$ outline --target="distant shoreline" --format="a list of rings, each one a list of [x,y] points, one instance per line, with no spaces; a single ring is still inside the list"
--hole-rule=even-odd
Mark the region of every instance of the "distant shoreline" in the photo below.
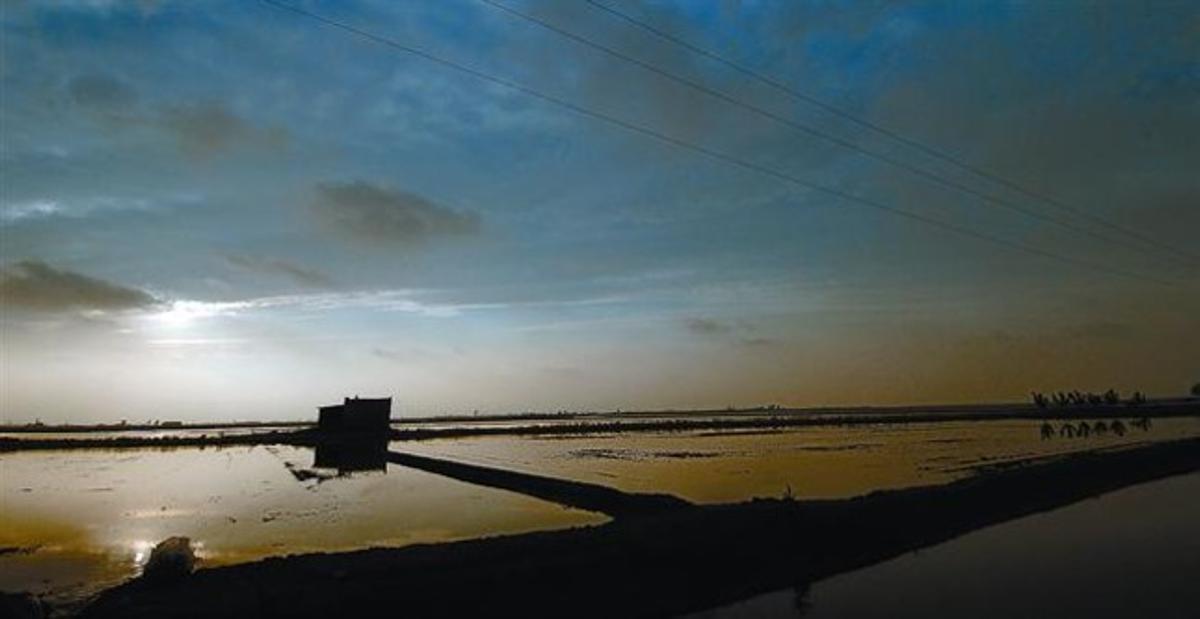
[[[392,441],[415,441],[493,436],[576,436],[644,432],[729,431],[769,431],[802,428],[894,424],[994,421],[1008,420],[1066,422],[1127,418],[1163,418],[1200,416],[1200,400],[1156,400],[1137,406],[1124,405],[1041,409],[1027,405],[967,410],[947,407],[935,412],[924,409],[855,409],[851,413],[814,412],[810,409],[717,415],[697,419],[689,418],[694,412],[656,418],[658,414],[622,413],[617,416],[593,416],[585,418],[554,417],[547,419],[521,418],[514,420],[530,422],[518,425],[492,425],[489,420],[451,424],[447,427],[394,427],[386,439]],[[293,422],[289,424],[218,425],[155,427],[147,431],[164,432],[159,436],[61,437],[0,437],[0,453],[39,450],[222,447],[265,445],[314,446],[325,439],[310,422]],[[218,430],[256,428],[297,428],[290,430],[221,434]],[[217,434],[183,435],[169,432],[216,430]],[[75,435],[109,431],[74,429],[60,434]],[[402,421],[400,426],[421,425]]]
[[[777,407],[764,406],[744,408],[625,410],[593,412],[519,413],[492,415],[453,415],[391,418],[391,425],[460,424],[481,424],[515,422],[611,420],[667,417],[682,418],[697,416],[727,417],[864,416],[899,416],[918,415],[924,418],[969,415],[969,419],[984,418],[1069,418],[1081,415],[1098,416],[1120,410],[1119,416],[1137,416],[1134,412],[1145,412],[1149,416],[1162,416],[1180,409],[1200,411],[1200,398],[1156,398],[1135,406],[1125,404],[1071,407],[1039,408],[1029,402],[875,406]],[[0,424],[0,434],[130,432],[251,429],[256,428],[302,428],[315,425],[315,420],[294,420],[139,424],[100,423],[90,424]]]

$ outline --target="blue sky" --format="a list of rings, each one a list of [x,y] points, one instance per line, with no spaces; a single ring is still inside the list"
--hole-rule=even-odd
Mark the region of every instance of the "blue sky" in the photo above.
[[[351,393],[395,395],[400,414],[788,403],[802,405],[1019,399],[1030,389],[1081,388],[1180,392],[1200,377],[1196,262],[1067,231],[947,189],[681,86],[479,2],[297,2],[298,7],[687,142],[941,221],[1139,275],[1122,277],[988,244],[811,191],[649,139],[260,2],[106,2],[6,3],[3,22],[0,254],[3,345],[0,409],[5,420],[305,417],[314,405]],[[1186,3],[605,2],[829,103],[1165,244],[1189,248],[1200,225],[1197,144],[1200,140],[1200,12]],[[584,3],[503,3],[769,111],[1041,213],[1063,215],[1051,206],[982,181],[649,35]]]

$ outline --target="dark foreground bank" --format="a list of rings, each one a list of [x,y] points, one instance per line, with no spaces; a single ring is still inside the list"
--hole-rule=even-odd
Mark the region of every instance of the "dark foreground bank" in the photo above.
[[[154,587],[138,579],[105,592],[83,612],[85,617],[286,617],[373,616],[383,612],[420,616],[665,616],[708,608],[861,567],[995,523],[1054,508],[1126,486],[1200,469],[1200,438],[1126,449],[1075,455],[997,470],[942,486],[882,492],[855,499],[835,501],[758,500],[740,504],[690,507],[639,518],[619,519],[603,526],[442,544],[275,558],[249,564],[202,570],[178,582]]]

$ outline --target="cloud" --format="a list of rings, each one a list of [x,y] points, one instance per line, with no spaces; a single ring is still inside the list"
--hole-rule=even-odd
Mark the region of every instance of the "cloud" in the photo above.
[[[197,158],[207,158],[224,151],[244,146],[275,148],[285,146],[289,134],[281,127],[262,127],[249,122],[218,101],[175,103],[161,103],[154,105],[142,105],[138,91],[134,86],[118,78],[104,74],[80,74],[70,79],[66,86],[67,94],[72,103],[112,129],[153,128],[170,136],[184,153]]]
[[[719,342],[723,345],[728,344],[736,344],[746,348],[769,348],[782,343],[778,338],[756,335],[758,327],[748,321],[738,320],[730,322],[708,318],[684,318],[683,323],[684,328],[698,337],[707,338],[711,341]]]
[[[372,347],[370,353],[373,357],[394,363],[403,364],[418,363],[431,360],[438,356],[431,351],[419,348],[398,348]]]
[[[330,287],[333,283],[332,279],[326,274],[318,270],[298,265],[282,259],[258,256],[236,255],[225,256],[226,261],[231,265],[244,271],[276,276],[288,277],[297,283],[305,286],[318,287]]]
[[[331,229],[355,239],[381,245],[414,245],[440,238],[468,236],[478,233],[480,226],[479,215],[455,210],[408,192],[381,187],[364,181],[343,183],[322,183],[316,186],[317,200],[314,210]]]
[[[108,212],[151,209],[151,203],[144,199],[97,196],[88,198],[63,200],[50,198],[41,198],[20,202],[0,204],[0,226],[15,225],[23,222],[58,217],[75,218],[84,217],[95,212]]]
[[[725,323],[711,319],[701,318],[688,318],[684,320],[684,325],[687,330],[693,333],[703,335],[713,335],[727,333],[731,331],[732,327]]]
[[[158,120],[159,125],[174,137],[183,151],[193,156],[205,158],[237,146],[263,146],[274,148],[282,147],[287,141],[287,133],[280,128],[262,128],[249,123],[220,103],[209,102],[196,104],[165,106],[161,111]]]
[[[57,9],[75,11],[93,11],[102,13],[115,12],[136,12],[143,16],[148,16],[160,10],[165,3],[165,0],[139,0],[132,2],[128,0],[59,0],[52,5]]]
[[[138,95],[135,89],[119,79],[104,74],[86,74],[76,76],[68,82],[67,89],[72,101],[79,106],[95,111],[105,113],[114,113],[130,109],[136,106],[138,102]]]
[[[704,338],[712,338],[725,343],[734,343],[749,348],[767,348],[781,344],[781,340],[754,334],[758,329],[752,324],[741,320],[731,323],[707,318],[693,317],[684,319],[683,325],[691,333]]]
[[[59,312],[75,310],[117,311],[149,308],[157,305],[161,302],[147,291],[124,286],[70,271],[56,269],[38,260],[24,260],[0,269],[0,305],[4,306],[44,312]]]
[[[0,224],[6,224],[18,222],[23,220],[36,219],[53,216],[62,213],[63,209],[59,203],[53,200],[35,200],[27,202],[12,204],[5,204],[0,207]]]

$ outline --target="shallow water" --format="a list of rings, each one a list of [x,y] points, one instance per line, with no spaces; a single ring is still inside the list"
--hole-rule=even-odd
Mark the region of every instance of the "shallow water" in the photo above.
[[[202,565],[230,564],[275,555],[440,541],[602,523],[608,518],[508,492],[480,487],[406,468],[376,463],[378,469],[330,478],[337,472],[315,468],[314,451],[293,446],[23,452],[0,455],[0,548],[0,590],[27,590],[47,595],[51,601],[76,603],[89,594],[136,574],[154,543],[173,535],[189,536],[198,545]],[[559,437],[503,436],[392,443],[392,449],[602,484],[629,491],[671,493],[698,502],[736,501],[755,496],[843,497],[880,489],[937,483],[970,474],[974,467],[1026,457],[1200,435],[1200,418],[1158,419],[1149,430],[1132,429],[1123,436],[1041,440],[1037,423],[1005,421],[862,425],[765,431],[633,433]]]
[[[1008,619],[1015,617],[1196,617],[1200,604],[1200,587],[1195,586],[1200,570],[1200,499],[1200,473],[1130,487],[1095,499],[969,533],[958,539],[802,588],[772,593],[719,609],[694,614],[691,619],[747,619],[789,617],[828,619],[847,617],[880,618],[945,616]]]
[[[0,590],[25,590],[51,594],[50,599],[75,599],[136,574],[154,543],[172,535],[187,535],[197,544],[202,565],[235,563],[275,555],[440,541],[600,523],[608,518],[515,494],[478,487],[422,472],[396,467],[326,480],[297,481],[287,466],[301,470],[313,465],[313,450],[286,447],[215,449],[29,452],[0,456],[0,547],[20,548],[0,556]]]
[[[666,492],[700,503],[726,502],[788,494],[803,498],[836,498],[860,495],[874,490],[940,483],[972,474],[975,467],[1016,459],[1200,435],[1200,418],[1156,419],[1149,430],[1131,428],[1122,437],[1111,432],[1099,437],[1041,439],[1039,421],[996,421],[911,423],[799,428],[782,430],[633,433],[581,436],[501,436],[395,443],[392,448],[418,454],[608,485],[629,492]]]

